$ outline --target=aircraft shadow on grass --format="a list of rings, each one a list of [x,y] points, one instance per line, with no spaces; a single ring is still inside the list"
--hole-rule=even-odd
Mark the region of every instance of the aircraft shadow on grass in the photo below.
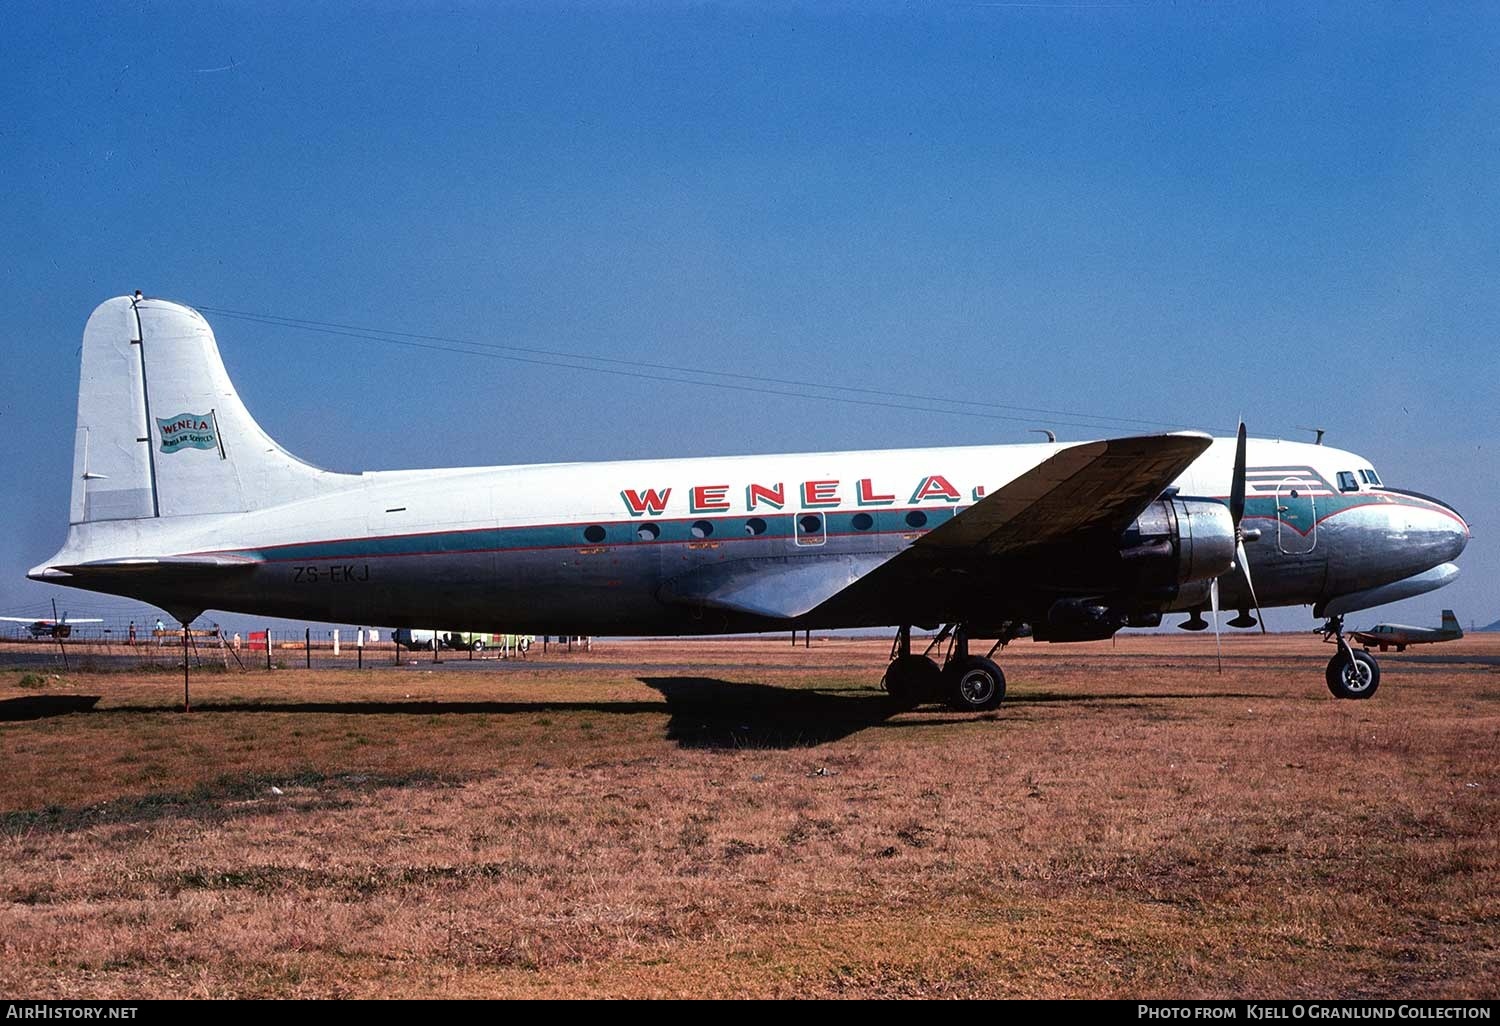
[[[208,699],[193,702],[194,714],[247,713],[362,715],[514,715],[581,712],[606,715],[669,714],[667,737],[683,748],[740,748],[755,749],[804,747],[837,740],[873,726],[918,727],[950,722],[966,722],[973,717],[946,717],[887,723],[894,712],[881,692],[871,691],[851,695],[691,676],[638,678],[661,694],[663,701],[431,701],[271,701],[227,702]],[[121,706],[104,710],[109,713],[161,714],[169,711],[159,706]]]
[[[0,700],[0,722],[14,722],[43,719],[75,713],[91,711],[103,696],[91,695],[34,695]]]
[[[734,749],[780,749],[806,747],[838,740],[871,727],[919,728],[943,723],[972,721],[972,716],[890,722],[895,711],[883,693],[870,690],[853,695],[693,676],[639,677],[639,681],[663,694],[670,714],[667,737],[683,748]]]

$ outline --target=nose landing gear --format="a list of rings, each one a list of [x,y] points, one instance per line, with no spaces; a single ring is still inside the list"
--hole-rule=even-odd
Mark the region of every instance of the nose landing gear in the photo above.
[[[1343,634],[1343,616],[1331,616],[1321,631],[1326,641],[1333,641],[1339,648],[1327,665],[1326,679],[1329,690],[1335,697],[1347,699],[1369,699],[1379,686],[1380,672],[1378,661],[1366,651],[1353,649]]]
[[[928,702],[944,702],[958,711],[987,711],[998,707],[1004,697],[1006,684],[1003,672],[990,658],[969,654],[967,629],[961,624],[946,625],[921,655],[912,653],[910,643],[910,625],[900,627],[893,645],[892,658],[882,682],[893,703],[900,709],[909,709]],[[951,636],[952,642],[941,668],[928,654]],[[991,650],[991,654],[1008,639],[1001,639]]]

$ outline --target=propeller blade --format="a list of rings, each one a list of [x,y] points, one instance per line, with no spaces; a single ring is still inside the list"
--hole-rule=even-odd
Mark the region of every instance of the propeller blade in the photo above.
[[[1261,630],[1264,635],[1268,632],[1264,622],[1264,615],[1259,604],[1254,588],[1245,547],[1243,539],[1238,539],[1237,544],[1237,560],[1249,591],[1251,601],[1255,609]]]
[[[1245,510],[1246,484],[1246,427],[1242,420],[1238,427],[1235,459],[1232,480],[1229,507],[1233,524],[1237,533]]]
[[[1212,614],[1214,634],[1216,643],[1216,653],[1218,665],[1218,673],[1222,675],[1222,653],[1219,620],[1219,596],[1218,579],[1214,578],[1211,582],[1210,589],[1210,601]]]

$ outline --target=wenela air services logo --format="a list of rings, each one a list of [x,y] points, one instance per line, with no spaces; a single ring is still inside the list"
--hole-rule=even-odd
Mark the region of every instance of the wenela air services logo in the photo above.
[[[160,452],[173,453],[185,448],[211,450],[219,447],[213,413],[205,414],[184,413],[167,419],[156,418],[161,434]]]

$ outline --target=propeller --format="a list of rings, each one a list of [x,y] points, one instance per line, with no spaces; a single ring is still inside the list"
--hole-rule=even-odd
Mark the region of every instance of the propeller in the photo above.
[[[1236,563],[1245,580],[1261,631],[1267,633],[1263,615],[1255,592],[1245,545],[1245,537],[1242,525],[1246,502],[1247,452],[1247,434],[1244,422],[1240,421],[1237,433],[1236,447],[1229,502],[1229,508],[1235,536]],[[1209,586],[1219,672],[1222,673],[1222,653],[1219,622],[1219,578],[1214,578]]]
[[[1219,595],[1218,578],[1213,578],[1210,585],[1210,601],[1213,623],[1213,627],[1216,645],[1216,654],[1219,674],[1223,673],[1221,639],[1219,625]]]
[[[1241,421],[1238,428],[1235,459],[1231,489],[1229,509],[1235,533],[1236,561],[1245,581],[1263,634],[1267,633],[1263,615],[1255,592],[1245,545],[1245,535],[1242,525],[1246,499],[1246,463],[1247,437],[1245,423]]]

